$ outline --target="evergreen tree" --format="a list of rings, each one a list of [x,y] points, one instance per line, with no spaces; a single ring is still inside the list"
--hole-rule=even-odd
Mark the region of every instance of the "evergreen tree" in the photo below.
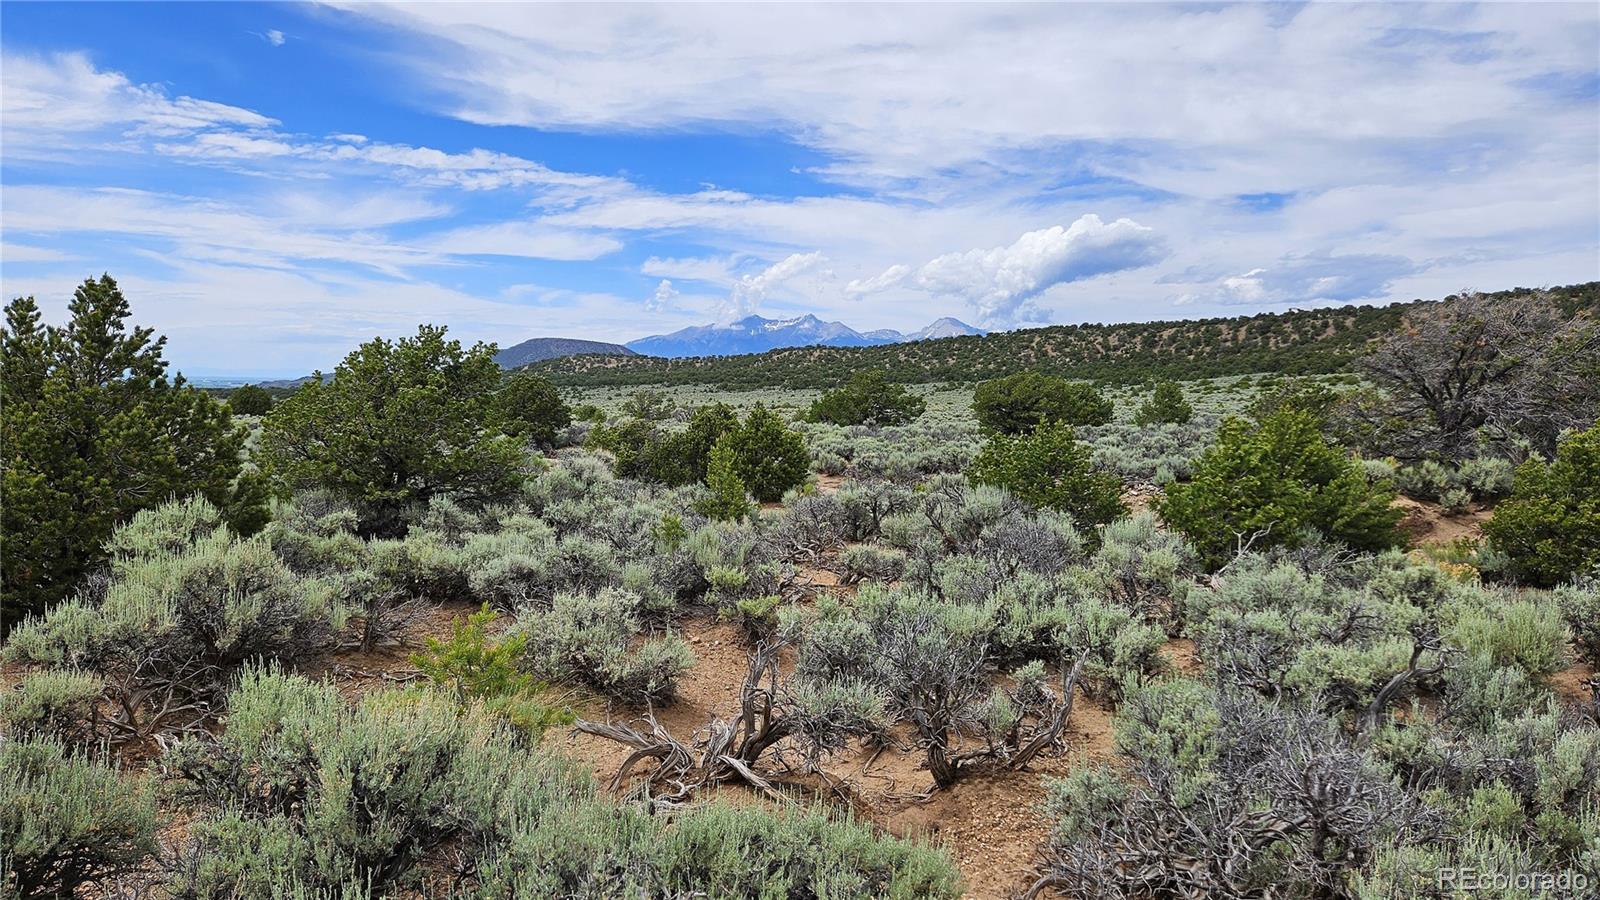
[[[1359,463],[1343,449],[1323,438],[1316,415],[1286,408],[1257,422],[1233,418],[1223,424],[1215,444],[1202,455],[1189,482],[1169,487],[1165,497],[1155,503],[1158,512],[1171,528],[1185,535],[1212,565],[1222,565],[1242,544],[1260,548],[1298,545],[1309,531],[1359,550],[1375,551],[1397,544],[1400,511],[1390,506],[1396,494],[1388,482],[1369,483]]]
[[[902,385],[891,382],[882,370],[868,370],[855,373],[844,386],[825,393],[812,404],[805,416],[809,421],[848,425],[903,425],[915,420],[925,411],[925,402]]]
[[[244,385],[230,392],[227,399],[228,406],[235,415],[264,416],[271,409],[273,402],[271,394],[265,389],[257,385]]]
[[[36,301],[19,297],[6,307],[6,326],[0,330],[0,434],[2,438],[4,559],[0,564],[0,619],[8,629],[26,612],[38,611],[68,595],[105,556],[103,545],[114,527],[142,509],[198,492],[220,508],[236,531],[249,533],[265,522],[263,483],[255,473],[241,475],[245,430],[233,424],[227,408],[179,377],[168,379],[162,352],[165,342],[148,328],[128,328],[129,304],[111,277],[87,280],[75,291],[66,327],[42,326]]]
[[[1511,573],[1521,581],[1542,586],[1550,586],[1587,575],[1600,574],[1600,423],[1585,431],[1571,433],[1561,441],[1554,462],[1531,459],[1517,470],[1511,499],[1499,505],[1485,529],[1493,546],[1507,557]]]
[[[737,462],[732,444],[728,437],[718,441],[709,454],[708,473],[706,481],[710,493],[696,503],[696,509],[703,514],[720,521],[735,521],[743,519],[751,513],[752,509],[745,486],[736,469]]]
[[[738,475],[752,494],[761,502],[773,502],[781,499],[785,492],[804,483],[809,473],[809,457],[803,436],[788,427],[780,416],[757,402],[741,425],[729,434],[728,439],[735,458]]]
[[[1006,488],[1019,498],[1037,507],[1057,509],[1070,513],[1078,523],[1091,525],[1107,523],[1126,512],[1120,498],[1121,484],[1113,475],[1094,471],[1091,448],[1076,440],[1072,427],[1056,423],[1046,423],[1028,434],[1014,435],[993,434],[974,461],[969,473],[973,482]]]
[[[503,500],[520,485],[525,457],[519,442],[494,425],[493,405],[502,376],[491,345],[479,344],[465,350],[459,341],[447,340],[445,327],[423,325],[414,337],[392,342],[378,337],[351,352],[325,383],[319,373],[274,409],[264,422],[262,453],[269,467],[291,487],[323,487],[360,505],[363,532],[397,536],[405,531],[404,511],[445,494],[469,505]]]
[[[1101,425],[1109,422],[1113,415],[1113,404],[1092,385],[1036,372],[1025,372],[984,382],[974,392],[973,409],[979,424],[987,431],[1010,434],[1024,433],[1046,423],[1055,422],[1071,425]]]
[[[553,384],[544,378],[526,373],[515,373],[508,378],[505,383],[495,394],[492,409],[497,425],[508,434],[526,439],[545,447],[553,445],[558,432],[572,424],[572,413]]]
[[[1141,406],[1135,415],[1134,422],[1138,425],[1163,424],[1186,424],[1192,419],[1193,409],[1185,398],[1182,389],[1175,381],[1162,381],[1156,385],[1152,394]]]

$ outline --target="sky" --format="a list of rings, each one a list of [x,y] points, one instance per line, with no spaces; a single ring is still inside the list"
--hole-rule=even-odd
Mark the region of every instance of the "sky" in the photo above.
[[[57,322],[76,283],[108,271],[123,286],[138,322],[168,336],[167,358],[189,375],[293,375],[331,367],[360,340],[409,334],[424,321],[503,347],[536,335],[623,341],[707,322],[811,313],[858,328],[912,330],[946,314],[989,329],[1246,314],[1600,279],[1600,4],[1183,4],[928,5],[113,4],[4,2],[0,15],[0,286],[6,298],[32,294]]]

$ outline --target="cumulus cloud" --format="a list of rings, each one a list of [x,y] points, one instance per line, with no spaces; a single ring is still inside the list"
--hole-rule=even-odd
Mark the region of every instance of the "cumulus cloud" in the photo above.
[[[276,47],[285,45],[286,40],[286,35],[280,30],[273,29],[267,31],[263,36],[267,42]]]
[[[1421,268],[1404,256],[1377,254],[1355,254],[1337,255],[1322,253],[1302,256],[1286,256],[1270,267],[1257,267],[1242,274],[1226,276],[1199,290],[1182,294],[1173,300],[1178,305],[1200,304],[1266,306],[1289,304],[1309,305],[1348,302],[1384,297],[1394,280],[1416,273]]]
[[[652,312],[661,312],[669,308],[673,298],[679,295],[679,291],[673,286],[671,281],[667,279],[662,279],[657,286],[651,297],[647,298],[645,308]]]
[[[1153,229],[1123,217],[1107,224],[1094,214],[1087,214],[1066,227],[1060,225],[1025,233],[1010,245],[940,255],[913,271],[907,266],[893,266],[874,278],[848,283],[845,291],[857,297],[904,283],[920,291],[967,300],[983,325],[1009,325],[1031,317],[1023,306],[1054,285],[1152,264],[1166,257],[1167,247]]]
[[[755,274],[742,276],[736,281],[722,311],[724,320],[741,318],[755,313],[763,301],[776,289],[802,275],[815,270],[827,260],[819,250],[808,253],[795,253]]]

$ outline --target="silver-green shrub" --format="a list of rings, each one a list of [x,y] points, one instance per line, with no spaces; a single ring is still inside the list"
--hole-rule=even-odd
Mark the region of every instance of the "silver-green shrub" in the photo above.
[[[558,593],[547,609],[524,607],[517,611],[517,622],[508,633],[525,640],[525,664],[536,676],[552,681],[583,683],[627,702],[661,702],[671,699],[678,677],[694,663],[694,655],[680,636],[669,633],[636,640],[642,625],[640,596],[620,589],[608,588],[594,594]]]

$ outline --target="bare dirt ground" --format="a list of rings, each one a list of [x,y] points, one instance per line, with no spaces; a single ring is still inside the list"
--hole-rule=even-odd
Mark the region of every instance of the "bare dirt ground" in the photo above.
[[[965,878],[970,898],[1001,900],[1019,895],[1032,883],[1038,854],[1048,838],[1049,826],[1039,807],[1046,794],[1045,782],[1089,761],[1112,760],[1112,712],[1078,694],[1068,726],[1064,754],[1042,757],[1027,771],[977,771],[950,789],[931,792],[934,783],[908,733],[895,734],[899,747],[856,746],[829,759],[823,769],[842,789],[842,795],[813,780],[814,791],[800,799],[849,807],[856,816],[898,836],[923,836],[947,848]],[[680,740],[687,741],[715,717],[730,718],[738,711],[737,692],[746,672],[749,648],[739,627],[708,616],[682,621],[680,631],[696,653],[697,662],[679,681],[676,699],[654,711],[658,722]],[[311,677],[330,676],[348,698],[415,678],[410,656],[428,637],[447,637],[452,625],[474,611],[469,603],[431,607],[406,630],[406,646],[366,652],[345,651],[306,671]],[[588,734],[560,730],[546,735],[545,746],[589,765],[600,783],[607,784],[631,750],[621,744]],[[573,693],[567,699],[579,715],[590,720],[625,722],[647,732],[644,709],[616,704],[591,694]],[[713,796],[734,803],[770,803],[739,786],[722,786]],[[1192,659],[1192,645],[1178,640],[1168,647],[1176,666],[1184,670]],[[780,668],[791,669],[793,659],[784,659]]]
[[[1406,513],[1399,526],[1413,546],[1447,544],[1463,538],[1477,540],[1483,537],[1482,525],[1492,517],[1492,510],[1477,506],[1459,515],[1448,515],[1438,504],[1419,501],[1402,496],[1396,499],[1393,505]]]

